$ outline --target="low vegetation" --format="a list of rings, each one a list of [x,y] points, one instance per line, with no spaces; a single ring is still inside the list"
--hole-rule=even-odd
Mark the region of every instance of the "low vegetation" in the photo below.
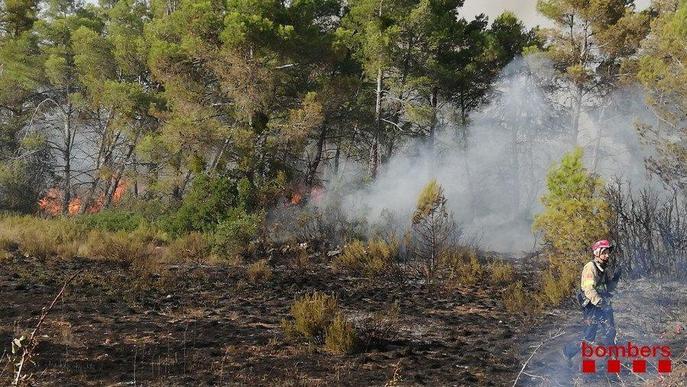
[[[391,273],[393,270],[394,263],[398,256],[398,244],[394,242],[389,243],[382,240],[372,239],[366,243],[358,240],[353,241],[344,247],[342,254],[335,259],[333,263],[334,267],[339,270],[362,275],[369,277],[375,277]]]
[[[246,274],[247,278],[250,282],[255,284],[269,281],[272,277],[272,270],[268,263],[267,259],[262,259],[251,264],[248,268]]]
[[[478,252],[474,249],[465,247],[453,249],[442,257],[441,262],[441,266],[444,271],[444,275],[449,286],[461,285],[464,286],[472,286],[477,284],[484,279],[486,272],[485,268],[480,261],[478,257]]]
[[[511,263],[497,260],[494,260],[488,267],[488,271],[490,276],[490,280],[493,285],[504,285],[511,284],[516,276],[515,268]]]
[[[282,320],[282,328],[287,337],[294,338],[303,338],[312,343],[320,344],[324,343],[326,350],[337,353],[349,353],[354,350],[357,342],[357,336],[353,325],[347,321],[338,306],[336,298],[321,292],[315,292],[298,298],[291,307],[290,311],[292,320]]]

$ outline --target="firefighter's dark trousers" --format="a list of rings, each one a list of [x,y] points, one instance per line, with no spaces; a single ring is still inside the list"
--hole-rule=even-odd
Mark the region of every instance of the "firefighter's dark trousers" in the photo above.
[[[615,344],[615,339],[616,333],[613,310],[611,306],[597,307],[591,304],[589,304],[583,308],[583,315],[585,328],[581,339],[589,344],[594,343],[604,345],[611,345]],[[565,345],[564,350],[565,355],[570,358],[574,357],[580,350],[582,342],[578,341],[574,343],[569,343]]]

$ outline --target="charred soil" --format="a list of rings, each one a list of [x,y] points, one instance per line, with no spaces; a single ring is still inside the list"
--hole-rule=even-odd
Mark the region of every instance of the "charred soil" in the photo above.
[[[43,307],[55,296],[65,278],[79,270],[83,270],[51,312],[42,329],[33,364],[27,365],[32,384],[39,385],[203,385],[209,384],[284,385],[507,385],[512,383],[522,363],[518,350],[528,328],[523,319],[506,311],[501,302],[503,288],[489,285],[447,288],[429,286],[420,281],[356,278],[333,272],[324,254],[306,265],[293,265],[277,259],[271,261],[272,276],[261,284],[247,281],[245,264],[229,266],[215,265],[165,264],[141,273],[116,263],[84,259],[68,260],[40,260],[16,254],[0,264],[0,340],[7,355],[12,339],[28,332],[33,328]],[[289,318],[290,307],[296,297],[314,291],[321,291],[336,296],[339,305],[359,332],[361,346],[355,354],[337,355],[326,352],[321,344],[286,338],[281,327],[281,320]],[[4,355],[1,381],[9,381],[12,375],[12,365]]]

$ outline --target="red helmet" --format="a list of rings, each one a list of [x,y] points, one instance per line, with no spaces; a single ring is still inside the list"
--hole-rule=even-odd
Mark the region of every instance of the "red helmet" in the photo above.
[[[601,250],[602,249],[608,249],[612,250],[614,246],[607,240],[599,240],[592,245],[592,251],[596,253],[596,252]]]

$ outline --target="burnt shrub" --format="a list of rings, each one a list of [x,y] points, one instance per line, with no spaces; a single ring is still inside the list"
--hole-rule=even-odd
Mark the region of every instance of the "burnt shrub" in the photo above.
[[[678,192],[661,192],[649,189],[633,190],[629,183],[625,184],[617,179],[606,188],[606,197],[610,205],[613,216],[610,221],[611,237],[617,245],[614,253],[611,257],[613,263],[626,274],[632,277],[647,275],[681,275],[687,267],[687,201],[684,196]]]

